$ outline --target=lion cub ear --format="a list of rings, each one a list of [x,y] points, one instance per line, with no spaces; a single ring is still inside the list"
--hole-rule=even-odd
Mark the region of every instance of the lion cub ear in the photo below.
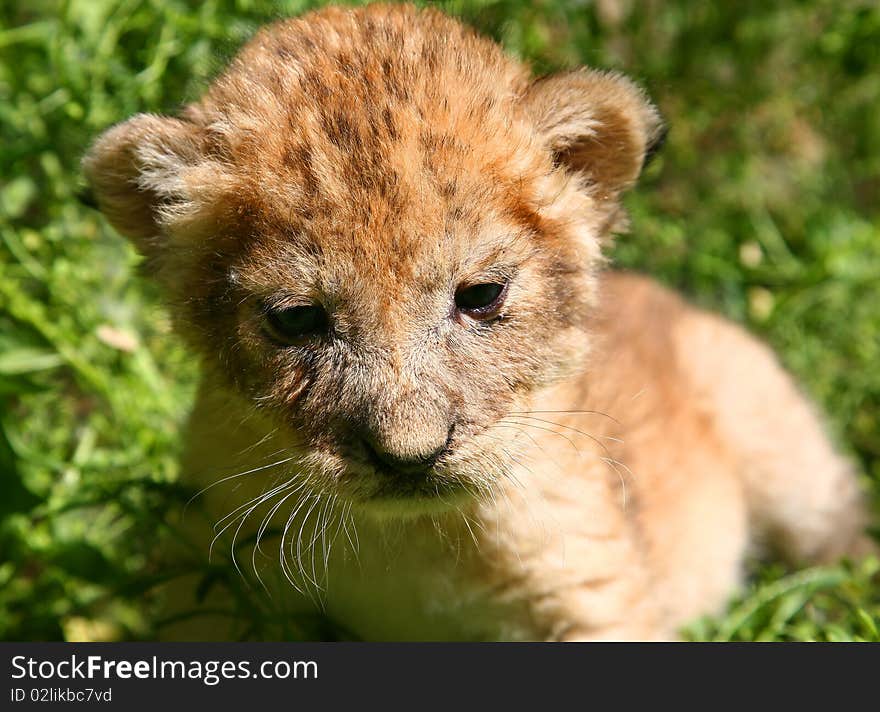
[[[593,193],[598,200],[615,200],[624,191],[633,186],[647,161],[659,148],[665,137],[665,128],[657,110],[642,90],[628,79],[618,74],[584,69],[549,76],[534,81],[523,98],[525,111],[553,154],[556,162],[586,177]]]
[[[203,128],[185,120],[148,114],[140,114],[109,129],[97,139],[82,161],[83,171],[94,200],[115,229],[132,240],[141,252],[153,258],[169,239],[188,233],[210,221],[211,207],[217,205],[227,183],[223,166],[206,155]]]

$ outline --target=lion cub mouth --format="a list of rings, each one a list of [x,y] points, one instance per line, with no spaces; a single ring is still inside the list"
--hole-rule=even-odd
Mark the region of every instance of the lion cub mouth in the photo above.
[[[409,501],[422,499],[435,500],[440,500],[460,497],[467,494],[468,490],[464,485],[439,480],[433,477],[424,477],[416,479],[409,479],[403,476],[395,475],[388,476],[382,473],[384,481],[369,494],[367,501],[377,501],[392,500]]]
[[[359,485],[356,496],[360,506],[368,510],[392,509],[396,515],[403,514],[408,507],[415,513],[422,513],[426,510],[438,512],[454,509],[473,496],[473,490],[461,481],[453,480],[442,472],[442,463],[431,462],[420,466],[393,467],[373,455],[357,462],[363,470],[370,470],[369,482],[364,482],[364,474],[358,475]]]

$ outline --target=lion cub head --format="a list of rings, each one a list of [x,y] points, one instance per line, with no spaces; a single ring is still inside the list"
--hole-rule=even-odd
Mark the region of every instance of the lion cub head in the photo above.
[[[512,465],[498,421],[528,403],[530,393],[578,367],[590,339],[584,330],[595,298],[601,243],[619,217],[618,196],[632,186],[662,129],[658,114],[640,90],[619,75],[583,70],[537,79],[493,43],[434,10],[377,5],[356,9],[327,9],[263,28],[200,99],[174,117],[140,114],[104,133],[89,151],[83,166],[99,206],[116,229],[133,240],[172,302],[179,331],[199,350],[218,387],[234,388],[281,427],[314,486],[367,507],[401,502],[411,510],[439,507],[490,484]]]

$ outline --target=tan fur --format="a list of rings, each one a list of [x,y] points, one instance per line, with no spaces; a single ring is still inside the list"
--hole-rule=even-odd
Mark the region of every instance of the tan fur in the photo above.
[[[585,70],[538,79],[490,42],[436,11],[377,4],[361,9],[328,9],[270,26],[254,37],[202,99],[174,118],[139,115],[100,136],[83,165],[106,217],[141,248],[169,296],[179,331],[203,357],[204,377],[189,429],[186,471],[192,485],[211,487],[201,499],[207,521],[220,518],[218,546],[226,550],[253,534],[261,550],[237,549],[236,564],[254,572],[291,615],[316,603],[354,635],[378,639],[666,639],[693,616],[718,610],[738,585],[747,546],[767,543],[795,560],[834,558],[859,546],[864,517],[853,475],[828,444],[815,415],[768,352],[738,328],[691,307],[645,278],[601,271],[601,246],[621,223],[619,195],[633,185],[663,125],[642,91],[618,75]],[[328,332],[285,348],[268,337],[264,311],[320,303],[329,315]],[[494,319],[482,321],[454,311],[454,294],[463,284],[507,283],[506,299]],[[370,463],[371,446],[410,462],[444,448],[425,475],[409,476]],[[189,523],[203,539],[211,529],[194,514]],[[214,625],[211,635],[229,635],[229,627]],[[207,637],[203,628],[179,634]]]

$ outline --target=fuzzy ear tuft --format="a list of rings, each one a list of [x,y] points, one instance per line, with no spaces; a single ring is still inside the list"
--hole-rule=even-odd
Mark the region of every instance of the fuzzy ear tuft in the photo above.
[[[659,147],[665,135],[665,129],[659,113],[641,89],[628,79],[618,74],[584,69],[558,74],[536,80],[522,98],[526,112],[558,162],[588,178],[597,198],[601,200],[614,200],[634,184],[647,160]]]
[[[83,169],[91,194],[99,208],[118,231],[131,239],[144,254],[151,256],[166,235],[197,217],[202,203],[222,184],[222,171],[215,171],[214,189],[205,189],[204,181],[195,181],[210,165],[217,170],[221,167],[205,158],[201,128],[182,119],[140,114],[108,130],[97,139],[83,160]]]

